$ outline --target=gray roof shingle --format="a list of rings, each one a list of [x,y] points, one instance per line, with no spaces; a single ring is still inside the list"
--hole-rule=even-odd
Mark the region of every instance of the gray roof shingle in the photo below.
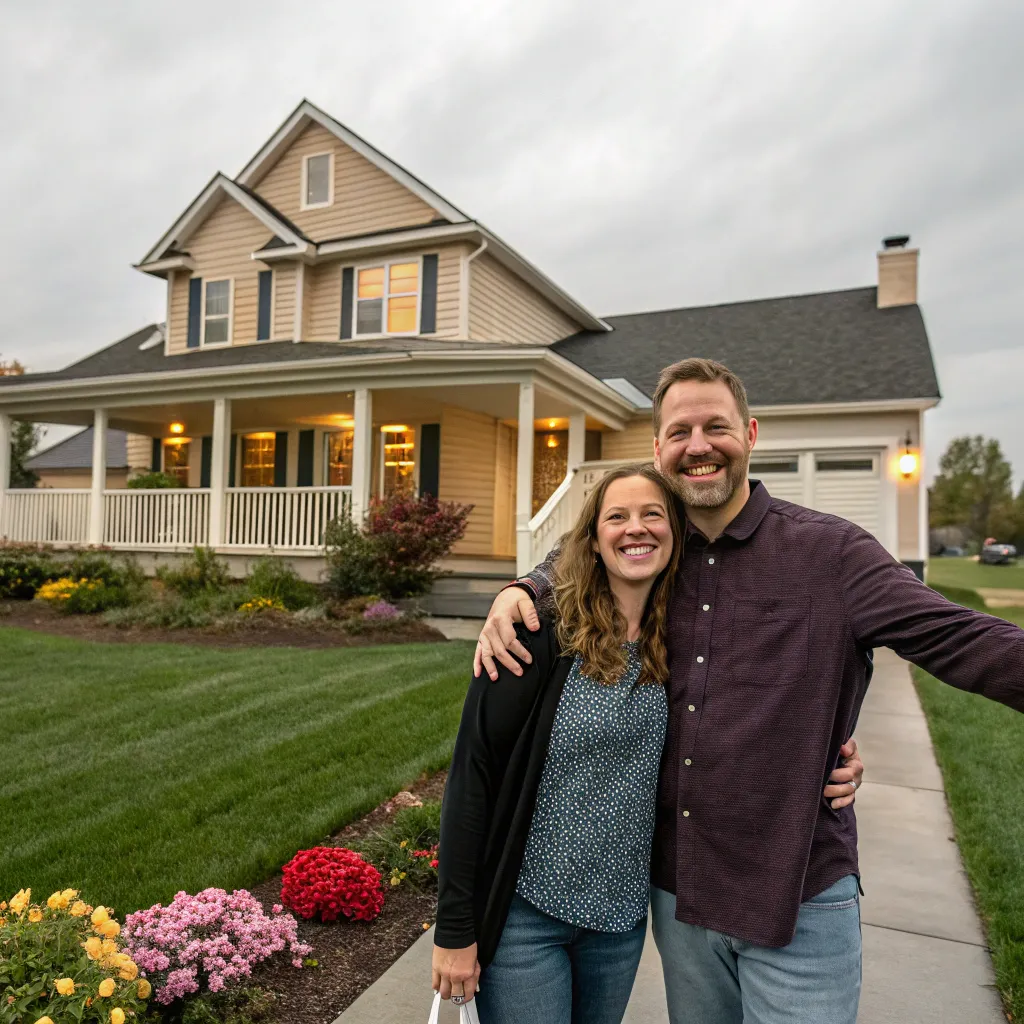
[[[877,309],[876,287],[619,316],[605,317],[613,332],[583,332],[554,344],[554,350],[600,379],[624,377],[651,396],[661,368],[679,359],[696,356],[717,359],[742,377],[753,405],[782,405],[939,397],[939,389],[923,317],[917,305]]]
[[[25,462],[26,467],[31,470],[62,469],[90,469],[92,465],[92,456],[94,428],[89,427],[42,451]],[[127,468],[127,432],[109,427],[107,434],[107,467],[113,469]]]

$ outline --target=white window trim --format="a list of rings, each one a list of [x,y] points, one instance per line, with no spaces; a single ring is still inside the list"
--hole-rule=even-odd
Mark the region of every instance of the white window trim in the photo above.
[[[334,204],[334,183],[335,163],[333,151],[323,151],[303,156],[301,182],[300,211],[322,209]],[[324,156],[328,157],[328,201],[316,203],[307,203],[306,198],[308,194],[308,169],[310,160]]]
[[[397,337],[418,337],[421,320],[421,311],[423,292],[423,254],[415,257],[395,258],[382,261],[378,260],[353,266],[353,292],[351,334],[353,339],[379,339]],[[397,332],[386,331],[387,311],[387,301],[391,296],[388,290],[390,266],[403,263],[416,262],[418,267],[415,322],[413,331]],[[364,269],[375,269],[383,266],[385,293],[382,297],[381,331],[362,333],[357,333],[359,299],[358,294],[359,272]],[[408,293],[395,293],[400,296]]]
[[[204,348],[209,347],[217,348],[231,346],[233,341],[234,286],[234,278],[214,278],[204,279],[202,289],[201,318],[200,347]],[[208,285],[215,283],[220,283],[226,280],[229,284],[229,307],[227,317],[228,328],[227,333],[227,340],[223,342],[208,343],[206,339],[207,321],[206,308]]]

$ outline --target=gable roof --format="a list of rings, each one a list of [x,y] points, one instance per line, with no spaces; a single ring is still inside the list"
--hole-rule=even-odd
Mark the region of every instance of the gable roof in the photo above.
[[[265,225],[272,235],[288,245],[295,246],[302,251],[313,252],[315,245],[299,228],[264,199],[247,187],[233,181],[218,171],[173,225],[136,265],[138,269],[159,273],[165,269],[157,264],[169,257],[181,258],[188,255],[181,250],[182,240],[204,220],[223,196],[228,196]]]
[[[661,368],[684,358],[698,356],[722,361],[744,381],[752,406],[776,406],[940,398],[940,393],[924,321],[917,304],[877,309],[877,288],[869,288],[607,317],[612,333],[587,331],[555,343],[552,349],[600,379],[624,378],[652,397]]]
[[[88,427],[83,430],[45,449],[26,461],[25,466],[30,470],[65,469],[91,470],[93,445],[94,427]],[[109,469],[120,469],[127,468],[127,432],[109,427],[107,434],[107,457],[106,464]]]
[[[270,139],[246,165],[235,179],[240,185],[253,186],[273,166],[284,151],[310,123],[317,123],[371,163],[389,175],[451,222],[459,223],[470,220],[468,216],[421,180],[350,129],[304,98]]]

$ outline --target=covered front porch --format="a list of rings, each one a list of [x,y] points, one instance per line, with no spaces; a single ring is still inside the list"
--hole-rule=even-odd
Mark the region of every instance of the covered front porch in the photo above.
[[[6,388],[0,396],[0,481],[8,481],[11,422],[17,418],[94,427],[90,488],[0,489],[0,536],[14,542],[101,546],[140,554],[177,553],[201,544],[225,555],[322,556],[326,524],[341,514],[361,518],[374,496],[431,493],[444,500],[474,505],[467,532],[452,554],[482,571],[491,566],[529,568],[567,526],[573,510],[572,480],[579,465],[600,460],[602,433],[622,428],[631,409],[628,401],[602,382],[555,362],[549,353],[532,351],[533,367],[433,366],[398,381],[381,366],[292,380],[197,382],[185,387],[111,387],[94,400],[51,393]],[[176,478],[181,486],[168,489],[107,487],[107,433],[112,428],[126,430],[142,464]]]

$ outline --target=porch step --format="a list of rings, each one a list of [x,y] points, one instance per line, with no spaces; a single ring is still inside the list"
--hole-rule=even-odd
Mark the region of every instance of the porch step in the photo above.
[[[513,578],[513,574],[485,572],[481,573],[458,573],[438,579],[426,600],[428,615],[473,618],[485,617],[495,596]]]

